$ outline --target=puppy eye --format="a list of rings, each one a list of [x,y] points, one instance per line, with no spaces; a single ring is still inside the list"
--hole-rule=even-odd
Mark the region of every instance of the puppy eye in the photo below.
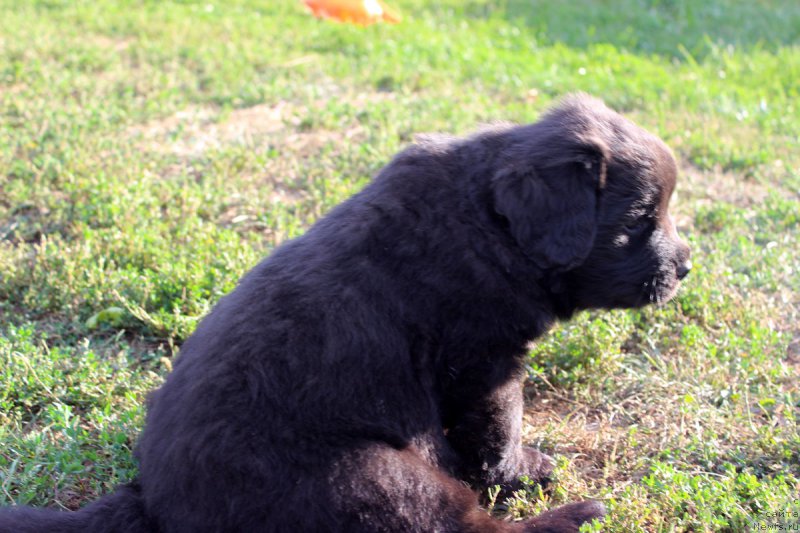
[[[624,227],[625,231],[629,236],[638,236],[646,231],[650,224],[650,220],[643,217],[627,223]]]

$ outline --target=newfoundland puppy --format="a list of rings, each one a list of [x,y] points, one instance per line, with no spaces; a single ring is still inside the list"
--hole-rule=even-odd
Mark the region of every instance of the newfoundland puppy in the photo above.
[[[235,291],[221,300],[184,344],[173,372],[151,397],[146,424],[136,452],[140,467],[137,480],[75,513],[12,507],[0,512],[2,533],[49,532],[345,532],[576,532],[585,521],[603,516],[603,505],[590,501],[571,503],[522,522],[502,522],[482,511],[471,487],[512,486],[522,474],[543,481],[553,469],[550,457],[521,444],[523,367],[528,343],[580,309],[634,307],[669,300],[691,267],[688,247],[679,237],[667,207],[676,182],[676,163],[664,143],[587,95],[569,97],[534,124],[494,126],[466,138],[428,137],[398,154],[365,189],[331,211],[302,236],[281,246],[243,278]]]

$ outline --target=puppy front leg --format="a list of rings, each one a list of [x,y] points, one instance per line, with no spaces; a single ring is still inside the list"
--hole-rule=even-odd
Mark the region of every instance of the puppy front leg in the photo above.
[[[521,443],[523,402],[522,381],[518,376],[512,376],[497,385],[483,387],[481,381],[474,380],[459,389],[457,406],[455,399],[451,401],[451,410],[447,438],[460,460],[460,467],[456,473],[465,480],[483,487],[500,485],[507,490],[514,490],[520,487],[519,477],[527,476],[533,481],[545,483],[553,468],[553,461],[549,456]]]

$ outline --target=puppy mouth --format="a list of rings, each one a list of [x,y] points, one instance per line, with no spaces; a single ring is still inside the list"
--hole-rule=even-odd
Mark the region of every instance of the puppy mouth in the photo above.
[[[675,277],[666,277],[657,273],[649,280],[643,283],[642,304],[644,305],[649,304],[658,306],[662,306],[671,300],[677,293],[681,282]]]

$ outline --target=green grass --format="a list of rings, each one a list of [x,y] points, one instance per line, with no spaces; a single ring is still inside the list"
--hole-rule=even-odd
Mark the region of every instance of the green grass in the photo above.
[[[790,0],[522,1],[394,0],[406,17],[401,25],[360,28],[312,19],[296,1],[175,2],[41,1],[0,3],[0,501],[75,508],[136,474],[131,451],[142,422],[146,392],[158,385],[199,318],[262,256],[357,190],[416,133],[439,130],[463,134],[493,119],[532,121],[559,96],[580,90],[595,94],[664,138],[675,151],[682,170],[673,209],[694,253],[695,268],[675,301],[660,309],[582,314],[545,337],[531,351],[525,440],[561,457],[554,492],[542,495],[534,485],[491,511],[515,519],[576,498],[600,498],[611,508],[604,531],[743,531],[754,521],[776,523],[775,513],[800,507],[800,310],[800,4]]]

